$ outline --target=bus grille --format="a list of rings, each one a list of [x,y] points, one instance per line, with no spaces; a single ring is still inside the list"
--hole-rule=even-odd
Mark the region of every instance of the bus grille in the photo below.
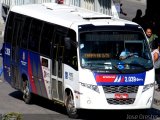
[[[110,104],[119,105],[124,105],[125,104],[126,105],[135,103],[134,102],[135,98],[121,99],[107,98],[107,102]]]
[[[124,105],[133,104],[135,100],[136,94],[138,90],[138,87],[140,86],[103,86],[103,91],[104,89],[105,94],[107,94],[107,96],[113,96],[111,97],[107,97],[106,99],[109,104],[120,105]],[[134,94],[134,97],[130,98],[122,99],[117,99],[113,97],[115,93],[121,93]]]
[[[105,93],[137,93],[138,89],[138,86],[103,86],[103,89]]]

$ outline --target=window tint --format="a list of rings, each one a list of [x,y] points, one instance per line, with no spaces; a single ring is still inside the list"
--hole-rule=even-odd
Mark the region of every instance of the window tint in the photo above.
[[[30,17],[26,17],[24,25],[23,30],[21,41],[21,47],[25,49],[27,49],[27,43],[29,31],[31,22],[31,18]]]
[[[71,39],[70,40],[71,48],[69,49],[68,50],[66,46],[65,46],[64,61],[65,64],[67,64],[72,67],[76,70],[78,70],[78,66],[77,55],[77,46],[76,39],[76,35],[75,31],[71,30],[69,30],[68,33],[67,37]]]
[[[51,49],[52,41],[54,30],[54,26],[51,24],[45,23],[43,28],[42,33],[40,45],[40,52],[41,54],[46,56],[50,56]]]
[[[12,46],[16,46],[19,45],[20,39],[22,32],[23,24],[25,17],[23,15],[17,14],[16,15],[14,20],[14,24],[13,27],[14,25],[12,40]]]
[[[11,12],[10,11],[8,18],[5,31],[4,40],[6,42],[11,43],[13,31],[13,25],[15,13]]]
[[[29,49],[33,51],[38,52],[39,50],[38,51],[39,47],[39,43],[41,35],[42,25],[42,21],[41,21],[34,19],[33,18],[30,30],[30,33],[28,39],[28,49]]]
[[[64,39],[64,36],[65,38],[64,34],[63,34],[58,31],[56,31],[55,39],[53,40],[55,40],[54,43],[54,48],[56,48],[53,55],[53,59],[56,59],[58,62],[58,77],[61,78],[62,78],[62,64],[63,60],[64,46],[64,41],[63,43]]]
[[[61,78],[62,78],[62,65],[64,58],[64,39],[68,31],[68,28],[63,27],[59,26],[56,26],[56,29],[53,42],[52,49],[52,73],[53,75],[57,75],[57,71],[58,73],[58,77]],[[58,67],[58,72],[57,70]],[[58,61],[58,65],[57,63]]]

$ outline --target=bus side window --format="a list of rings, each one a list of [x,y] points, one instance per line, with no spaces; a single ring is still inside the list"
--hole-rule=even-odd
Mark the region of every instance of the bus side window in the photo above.
[[[10,43],[11,43],[12,39],[13,30],[14,24],[14,19],[15,13],[11,12],[10,11],[6,25],[6,27],[4,37],[4,41]]]
[[[22,34],[22,30],[25,18],[25,16],[18,14],[16,14],[14,22],[14,27],[12,41],[12,46],[19,46],[20,44],[20,39]]]
[[[43,24],[41,23],[43,22],[35,19],[33,19],[32,22],[29,35],[28,42],[28,49],[32,50],[33,51],[38,52],[39,50],[39,43],[41,35],[42,26]]]
[[[41,62],[43,62],[41,64],[43,65],[41,66],[48,67],[48,60],[44,58],[43,57]]]
[[[54,29],[54,25],[48,23],[44,23],[44,26],[42,32],[40,44],[40,52],[41,54],[46,56],[49,57],[50,56],[52,41],[53,37],[55,28]]]
[[[22,48],[27,49],[27,44],[29,31],[31,22],[32,19],[30,17],[26,17],[25,22],[23,26],[23,30],[21,39],[20,46]]]
[[[68,39],[70,39],[68,44],[71,44],[69,46],[70,46],[68,50],[68,46],[69,45],[65,45],[64,62],[65,63],[69,65],[75,69],[78,70],[78,66],[77,53],[77,47],[76,38],[76,34],[73,30],[69,30],[68,35],[67,34]]]
[[[53,49],[57,51],[54,51],[53,58],[54,61],[55,59],[58,63],[58,77],[61,78],[62,78],[62,67],[63,59],[64,55],[63,57],[64,53],[64,40],[63,42],[64,38],[64,34],[60,33],[62,32],[56,31],[55,39],[54,44],[54,48],[56,49]],[[53,69],[55,65],[54,63],[53,67]],[[53,73],[55,70],[54,68]]]

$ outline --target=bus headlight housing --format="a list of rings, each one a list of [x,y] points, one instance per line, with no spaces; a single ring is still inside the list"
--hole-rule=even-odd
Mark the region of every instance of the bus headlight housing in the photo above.
[[[80,82],[81,86],[88,88],[96,92],[100,93],[99,90],[98,86],[96,85],[89,84]]]
[[[154,83],[149,84],[145,85],[144,85],[142,93],[143,92],[144,92],[153,87],[154,85]]]

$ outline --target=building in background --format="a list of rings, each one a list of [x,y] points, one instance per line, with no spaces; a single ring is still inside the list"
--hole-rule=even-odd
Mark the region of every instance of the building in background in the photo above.
[[[100,12],[101,13],[114,16],[117,17],[118,17],[117,10],[115,4],[116,2],[116,5],[120,3],[120,0],[64,0],[64,4],[77,6],[80,7],[91,10],[92,11]]]
[[[10,9],[13,6],[17,5],[30,4],[42,3],[51,2],[56,2],[60,4],[64,4],[72,6],[72,5],[75,6],[80,7],[91,10],[92,11],[94,11],[102,13],[116,17],[120,17],[119,16],[117,12],[117,9],[120,2],[120,0],[1,0],[1,7],[2,7],[1,11],[1,15],[5,21],[9,8]]]
[[[123,5],[126,6],[125,3],[127,2],[136,2],[140,4],[147,4],[147,8],[151,11],[151,6],[157,6],[152,4],[156,2],[149,2],[152,0],[0,0],[0,7],[2,6],[3,8],[1,12],[1,8],[0,10],[0,14],[2,13],[2,15],[6,17],[7,12],[9,9],[11,7],[15,5],[32,4],[39,3],[52,2],[56,2],[60,4],[64,4],[76,6],[80,7],[94,11],[110,15],[118,17],[117,16],[119,16],[120,18],[124,18],[130,20],[129,18],[131,15],[129,14],[125,17],[121,15],[120,14],[120,3],[124,3]],[[155,9],[159,8],[157,7],[153,8]],[[128,13],[128,10],[127,11]],[[154,12],[155,14],[155,11]],[[132,14],[133,16],[133,13]]]
[[[0,9],[0,14],[2,17],[4,21],[5,21],[8,11],[11,7],[17,5],[32,4],[40,3],[51,2],[55,2],[55,0],[2,0],[0,1],[0,5],[1,11]]]

